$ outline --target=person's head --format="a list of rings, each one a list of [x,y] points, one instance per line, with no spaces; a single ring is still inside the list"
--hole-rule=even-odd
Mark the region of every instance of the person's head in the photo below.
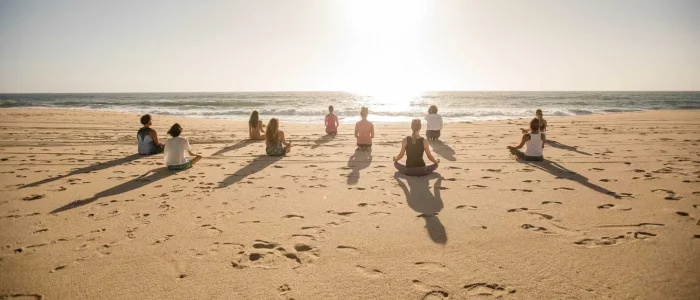
[[[334,108],[331,104],[328,108],[328,110],[331,114],[332,113],[334,112]]]
[[[250,117],[249,122],[250,126],[253,127],[257,127],[259,119],[259,116],[258,111],[253,111]]]
[[[430,114],[437,114],[438,110],[436,106],[435,105],[431,105],[428,112]]]
[[[540,123],[538,118],[533,118],[530,123],[530,130],[534,132],[539,131],[539,125]]]
[[[537,109],[536,112],[536,117],[538,118],[542,118],[543,116],[542,110],[541,109]]]
[[[360,114],[363,120],[367,118],[369,111],[367,107],[363,106],[361,109],[361,110]]]
[[[141,115],[140,121],[142,125],[146,126],[150,126],[152,118],[150,114],[146,114],[142,116]]]
[[[416,143],[416,139],[419,137],[421,128],[421,120],[419,119],[413,119],[411,123],[412,134],[413,140],[411,141],[415,144]]]
[[[183,129],[182,128],[178,123],[174,123],[168,131],[167,134],[171,135],[173,137],[178,137],[181,133]]]
[[[277,118],[271,118],[267,126],[267,130],[265,134],[267,144],[271,144],[278,140],[277,139],[278,137],[279,121]]]

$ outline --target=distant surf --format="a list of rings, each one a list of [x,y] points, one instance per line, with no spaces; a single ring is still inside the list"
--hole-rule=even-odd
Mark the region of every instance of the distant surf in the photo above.
[[[563,116],[601,114],[653,110],[677,110],[700,109],[700,92],[428,92],[411,96],[385,93],[381,96],[344,92],[237,92],[233,93],[131,93],[109,94],[0,94],[0,108],[24,107],[74,108],[116,111],[237,120],[246,120],[253,110],[258,110],[262,118],[278,117],[290,122],[321,122],[329,104],[333,105],[343,124],[359,120],[359,107],[368,106],[370,110],[370,119],[376,122],[405,122],[425,115],[430,105],[436,105],[446,122],[462,122],[484,120],[509,119],[533,116],[536,109],[542,109],[546,116]]]

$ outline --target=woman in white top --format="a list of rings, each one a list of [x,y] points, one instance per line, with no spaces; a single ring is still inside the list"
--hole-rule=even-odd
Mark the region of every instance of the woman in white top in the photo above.
[[[535,118],[530,122],[530,128],[531,132],[523,135],[521,143],[517,147],[508,146],[512,155],[514,155],[521,159],[528,161],[543,161],[543,150],[545,142],[545,134],[539,131],[540,127],[539,119]],[[525,145],[526,149],[525,153],[521,152],[520,149]]]
[[[435,105],[431,105],[429,109],[429,113],[425,118],[427,123],[426,128],[426,136],[428,140],[437,140],[440,136],[440,132],[443,127],[443,121],[441,116],[437,114],[438,110]]]
[[[164,157],[165,155],[165,163],[169,170],[184,170],[191,167],[201,159],[201,155],[196,154],[191,151],[188,139],[180,137],[183,128],[176,122],[167,133],[173,137],[165,143]],[[192,156],[196,157],[190,161],[185,156],[185,150]]]

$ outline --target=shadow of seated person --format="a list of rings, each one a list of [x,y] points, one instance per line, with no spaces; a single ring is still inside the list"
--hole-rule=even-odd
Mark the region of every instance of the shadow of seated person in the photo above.
[[[430,238],[434,242],[440,244],[446,244],[448,239],[445,228],[439,219],[438,214],[444,207],[440,192],[442,177],[439,173],[432,173],[426,176],[417,177],[405,175],[397,171],[394,176],[398,184],[404,192],[408,206],[415,211],[419,213],[418,217],[423,218],[426,223],[425,227]],[[436,181],[431,194],[429,182],[435,178]]]

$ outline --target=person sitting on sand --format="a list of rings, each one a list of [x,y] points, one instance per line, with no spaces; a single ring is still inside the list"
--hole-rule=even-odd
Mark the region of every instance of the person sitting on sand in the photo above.
[[[362,120],[356,123],[355,130],[355,137],[357,138],[357,142],[358,150],[364,150],[371,149],[372,145],[372,139],[374,136],[374,128],[373,123],[369,122],[367,118],[369,112],[367,107],[361,107],[361,116]]]
[[[426,137],[429,141],[432,140],[437,140],[440,136],[441,130],[443,127],[443,121],[441,116],[437,114],[438,110],[435,105],[431,105],[429,109],[428,114],[425,118],[426,122],[427,122],[426,127]]]
[[[531,132],[527,133],[527,131],[523,136],[521,142],[518,146],[514,147],[512,146],[508,146],[512,155],[514,155],[521,159],[528,161],[543,161],[543,150],[545,142],[545,134],[540,132],[539,133],[540,124],[538,119],[534,118],[530,123],[530,128]],[[526,149],[525,153],[519,151],[525,144]]]
[[[401,173],[411,176],[424,176],[429,174],[436,170],[440,161],[434,158],[430,150],[430,145],[427,140],[420,136],[421,124],[421,119],[414,119],[411,124],[412,134],[403,139],[401,149],[399,155],[393,158],[395,168]],[[423,159],[423,155],[424,153],[433,164],[428,167]],[[406,154],[406,163],[404,164],[398,161],[404,157]]]
[[[536,117],[538,120],[540,125],[539,126],[539,132],[546,132],[547,128],[547,121],[543,118],[543,114],[541,109],[537,109],[536,112]],[[523,128],[521,128],[522,133],[525,134],[529,132],[531,132],[527,129]]]
[[[261,133],[265,134],[264,126],[261,120],[259,120],[259,115],[257,111],[253,111],[249,120],[249,139],[254,140],[261,140],[265,138],[261,135]]]
[[[179,136],[182,132],[182,128],[178,123],[174,123],[167,133],[173,137],[166,142],[164,151],[165,163],[169,170],[184,170],[190,168],[202,158],[201,155],[196,154],[191,151],[189,141],[185,138]],[[194,156],[194,159],[188,160],[185,156],[185,151],[187,151],[189,155]]]
[[[325,119],[326,133],[332,135],[338,134],[337,133],[337,132],[339,125],[338,117],[334,114],[334,108],[332,105],[328,107],[329,112],[330,113],[326,115]]]
[[[283,156],[290,152],[292,146],[291,142],[286,142],[284,132],[279,130],[279,120],[276,118],[272,118],[269,122],[267,127],[267,131],[265,134],[266,154],[270,156]]]
[[[141,117],[140,121],[143,126],[142,128],[138,130],[137,134],[138,150],[138,154],[143,155],[149,155],[162,153],[164,145],[158,139],[157,132],[149,127],[152,125],[152,118],[149,113]]]

